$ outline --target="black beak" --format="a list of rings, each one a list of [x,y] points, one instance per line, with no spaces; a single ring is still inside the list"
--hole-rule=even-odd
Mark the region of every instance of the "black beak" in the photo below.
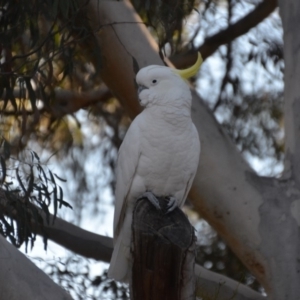
[[[138,88],[138,93],[139,95],[141,91],[142,92],[144,89],[148,89],[148,88],[142,85],[139,85]]]

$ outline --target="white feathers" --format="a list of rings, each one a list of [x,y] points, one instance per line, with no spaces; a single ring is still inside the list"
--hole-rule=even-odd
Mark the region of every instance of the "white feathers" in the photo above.
[[[112,278],[125,282],[129,280],[131,268],[131,257],[130,253],[132,212],[136,199],[141,196],[144,192],[149,191],[158,196],[172,196],[176,198],[178,207],[183,205],[193,181],[197,169],[200,152],[200,145],[198,133],[191,119],[191,94],[188,86],[184,80],[170,68],[159,66],[149,66],[140,70],[136,76],[136,80],[139,86],[139,98],[141,103],[145,108],[143,112],[137,116],[130,126],[119,151],[116,174],[116,199],[114,221],[114,249],[108,274]]]
[[[136,76],[136,80],[138,84],[142,88],[139,94],[139,97],[141,105],[147,108],[149,107],[156,106],[160,107],[163,106],[172,107],[181,106],[188,106],[188,110],[190,115],[191,98],[190,91],[188,86],[184,80],[172,69],[167,67],[159,66],[149,66],[140,70]]]

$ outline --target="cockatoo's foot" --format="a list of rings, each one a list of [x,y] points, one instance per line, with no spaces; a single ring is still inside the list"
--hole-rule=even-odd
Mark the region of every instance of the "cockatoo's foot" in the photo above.
[[[150,202],[151,203],[152,203],[157,210],[161,210],[161,208],[159,204],[159,202],[155,195],[151,192],[148,191],[144,193],[137,199],[147,198]]]
[[[167,214],[174,210],[178,205],[177,206],[177,202],[176,198],[171,196],[170,198],[169,196],[169,201],[167,205],[168,210],[167,210],[166,214]]]

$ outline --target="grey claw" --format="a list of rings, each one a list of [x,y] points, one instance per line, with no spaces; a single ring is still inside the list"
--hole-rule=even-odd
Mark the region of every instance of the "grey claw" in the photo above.
[[[177,202],[175,197],[171,197],[170,196],[169,201],[167,205],[168,209],[166,213],[167,214],[174,210],[177,206]]]
[[[151,192],[148,191],[148,192],[143,193],[141,197],[137,198],[139,199],[143,198],[147,198],[150,202],[157,210],[161,210],[161,206],[160,208],[159,202],[155,195]]]

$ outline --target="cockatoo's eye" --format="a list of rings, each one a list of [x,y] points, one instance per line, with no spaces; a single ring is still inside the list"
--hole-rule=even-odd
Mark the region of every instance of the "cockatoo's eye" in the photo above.
[[[152,83],[154,86],[157,82],[157,80],[155,79],[154,80],[153,78]]]

